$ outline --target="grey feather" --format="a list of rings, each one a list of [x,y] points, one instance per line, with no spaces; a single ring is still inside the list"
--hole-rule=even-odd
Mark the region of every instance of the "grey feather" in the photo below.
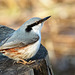
[[[23,47],[28,45],[34,43],[39,40],[39,36],[36,32],[35,33],[33,29],[31,32],[27,33],[25,30],[27,26],[41,19],[39,18],[33,18],[29,20],[24,23],[18,30],[13,33],[10,37],[6,38],[3,44],[0,48],[0,50],[5,49],[17,47]],[[40,26],[39,28],[41,28]],[[42,24],[41,23],[41,25],[42,25]],[[38,27],[37,26],[37,28],[38,28]],[[36,30],[37,30],[37,29],[36,28]],[[38,31],[39,31],[39,30],[38,29]]]
[[[15,48],[15,47],[24,47],[24,46],[30,45],[30,44],[35,43],[36,41],[38,41],[39,38],[39,36],[37,35],[33,38],[28,39],[26,38],[26,39],[22,39],[21,41],[19,38],[17,38],[17,36],[13,38],[12,38],[13,37],[13,35],[11,37],[9,37],[4,40],[3,45],[0,48],[1,51],[3,49]],[[12,41],[12,40],[14,40]],[[11,38],[12,38],[12,39]]]

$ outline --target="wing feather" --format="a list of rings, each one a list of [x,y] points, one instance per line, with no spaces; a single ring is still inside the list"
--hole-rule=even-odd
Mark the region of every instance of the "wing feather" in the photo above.
[[[36,37],[33,38],[31,38],[29,40],[20,40],[17,38],[17,39],[14,39],[14,38],[12,39],[12,36],[5,39],[5,41],[4,41],[3,45],[0,47],[0,50],[3,50],[3,49],[16,48],[16,47],[23,47],[28,45],[34,43],[39,40],[39,36],[37,34]],[[10,39],[12,39],[12,41],[9,41]],[[14,40],[13,39],[14,39]]]

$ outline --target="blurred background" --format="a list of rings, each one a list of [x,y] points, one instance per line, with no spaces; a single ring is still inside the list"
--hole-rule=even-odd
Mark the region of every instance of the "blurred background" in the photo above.
[[[49,53],[50,61],[52,65],[53,71],[55,75],[75,75],[75,0],[0,0],[0,25],[4,25],[14,29],[17,30],[24,22],[33,17],[38,17],[43,18],[50,15],[51,17],[51,18],[47,20],[44,24],[43,28],[42,29],[42,41],[41,43],[45,46]]]

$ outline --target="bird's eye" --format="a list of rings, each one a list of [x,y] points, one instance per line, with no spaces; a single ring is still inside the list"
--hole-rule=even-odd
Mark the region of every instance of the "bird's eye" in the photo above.
[[[33,29],[31,27],[27,27],[25,30],[27,32],[29,32]]]

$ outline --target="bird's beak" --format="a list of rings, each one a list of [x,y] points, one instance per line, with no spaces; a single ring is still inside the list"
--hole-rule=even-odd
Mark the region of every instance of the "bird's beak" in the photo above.
[[[46,17],[42,19],[40,19],[40,20],[35,22],[34,24],[37,25],[45,21],[51,17],[52,16],[47,16],[49,17]]]
[[[38,21],[41,23],[45,21],[51,17],[52,16],[47,16],[49,17],[46,17]]]
[[[47,16],[49,17],[46,17],[42,19],[40,19],[40,20],[35,22],[30,25],[28,25],[28,28],[30,28],[39,24],[45,21],[52,16]]]

